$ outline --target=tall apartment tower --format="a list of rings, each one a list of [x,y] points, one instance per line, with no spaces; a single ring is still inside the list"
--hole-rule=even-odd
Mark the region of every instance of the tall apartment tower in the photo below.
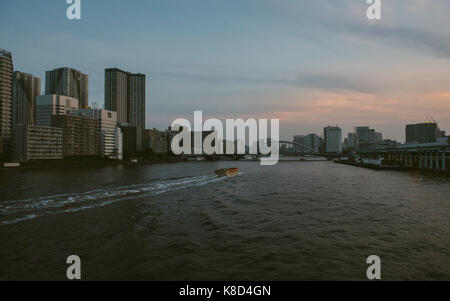
[[[80,108],[87,108],[89,103],[88,96],[88,75],[81,72],[77,70],[70,68],[65,67],[47,71],[46,70],[45,87],[45,95],[62,95],[78,99]]]
[[[145,129],[145,86],[146,76],[143,74],[131,74],[129,77],[130,82],[129,85],[129,101],[128,112],[129,124],[132,126],[140,127],[141,129]]]
[[[146,85],[145,86],[146,78],[145,74],[134,74],[116,68],[105,69],[105,109],[117,112],[117,119],[118,123],[127,123],[129,126],[138,127],[144,130],[145,126],[145,107],[146,99],[145,95]]]
[[[12,123],[13,127],[20,124],[25,125],[36,125],[36,97],[40,95],[41,91],[41,79],[30,74],[25,73],[17,71],[13,75],[13,90],[12,113]]]
[[[12,126],[12,89],[13,67],[13,62],[11,52],[0,49],[0,156],[2,155],[9,156],[11,151],[10,146],[11,146]]]

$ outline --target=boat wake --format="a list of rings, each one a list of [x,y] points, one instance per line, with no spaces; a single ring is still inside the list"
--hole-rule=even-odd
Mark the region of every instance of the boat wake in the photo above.
[[[160,179],[147,183],[130,185],[117,187],[113,189],[98,189],[80,193],[61,194],[28,199],[0,202],[0,210],[2,219],[0,225],[6,225],[53,214],[59,214],[75,212],[93,208],[106,206],[121,201],[138,197],[156,195],[184,189],[201,186],[227,179],[213,175],[207,175],[192,177]]]

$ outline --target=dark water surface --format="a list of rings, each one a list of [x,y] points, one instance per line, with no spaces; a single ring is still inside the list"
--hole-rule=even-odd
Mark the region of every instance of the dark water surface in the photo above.
[[[92,280],[364,280],[366,276],[366,258],[374,253],[382,259],[382,278],[388,280],[431,279],[450,280],[450,181],[449,177],[390,171],[376,171],[326,162],[282,162],[272,167],[261,167],[258,162],[198,162],[132,167],[111,167],[0,172],[0,280],[66,280],[66,257],[73,254],[81,256],[83,280]],[[216,177],[212,171],[225,166],[239,166],[241,174],[232,178]]]

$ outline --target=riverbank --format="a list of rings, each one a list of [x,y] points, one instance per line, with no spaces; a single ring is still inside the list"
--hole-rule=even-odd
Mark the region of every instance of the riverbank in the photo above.
[[[1,164],[0,171],[23,170],[49,169],[66,168],[102,167],[106,166],[131,165],[144,165],[172,163],[182,162],[184,159],[172,156],[157,156],[153,157],[148,157],[143,159],[139,159],[137,163],[131,163],[130,160],[113,160],[105,158],[96,157],[80,158],[67,158],[59,160],[37,160],[20,163],[20,166],[5,167]]]
[[[401,167],[402,166],[388,165],[377,165],[371,164],[359,163],[351,161],[335,160],[334,161],[335,163],[353,166],[360,167],[362,167],[377,170],[401,170],[405,169]]]
[[[407,167],[396,165],[379,165],[371,164],[359,163],[352,161],[334,160],[335,163],[365,168],[376,170],[389,170],[408,171],[415,170],[433,173],[437,173],[450,175],[450,170],[443,171],[441,170],[427,169],[423,169],[412,167]]]

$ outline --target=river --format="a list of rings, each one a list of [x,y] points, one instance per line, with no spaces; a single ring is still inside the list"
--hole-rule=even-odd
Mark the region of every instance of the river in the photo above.
[[[186,162],[173,164],[17,171],[0,171],[0,280],[66,280],[66,258],[73,253],[81,258],[82,279],[88,280],[366,280],[367,256],[376,254],[381,258],[382,278],[386,280],[450,280],[450,178],[440,175],[422,174],[418,172],[378,171],[321,161],[282,161],[272,167],[260,166],[258,162]],[[231,178],[214,176],[215,168],[240,167],[240,174]]]

